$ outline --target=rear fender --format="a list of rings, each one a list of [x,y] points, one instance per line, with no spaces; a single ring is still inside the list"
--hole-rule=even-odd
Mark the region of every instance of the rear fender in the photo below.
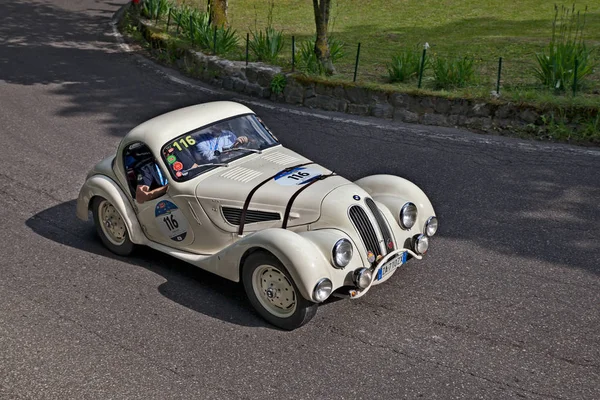
[[[93,175],[87,179],[80,191],[77,201],[77,207],[76,212],[79,219],[86,221],[88,220],[90,203],[93,197],[98,196],[104,198],[113,204],[117,209],[125,221],[131,241],[137,244],[147,244],[147,239],[142,230],[130,201],[115,182],[111,179],[103,175]]]

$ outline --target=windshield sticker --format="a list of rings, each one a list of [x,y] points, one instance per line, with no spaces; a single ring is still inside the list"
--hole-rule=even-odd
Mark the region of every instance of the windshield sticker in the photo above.
[[[175,163],[176,159],[177,160],[175,156],[173,155],[169,155],[167,158],[168,163],[171,164]]]
[[[172,240],[179,242],[183,241],[187,235],[188,223],[180,209],[173,203],[166,200],[158,202],[155,208],[155,220],[158,225],[161,232]]]
[[[178,161],[173,164],[173,169],[176,171],[181,171],[183,168],[183,163],[182,163]]]
[[[315,169],[302,167],[298,167],[288,171],[277,174],[274,178],[275,182],[281,185],[286,186],[301,185],[305,184],[322,175],[320,171]]]

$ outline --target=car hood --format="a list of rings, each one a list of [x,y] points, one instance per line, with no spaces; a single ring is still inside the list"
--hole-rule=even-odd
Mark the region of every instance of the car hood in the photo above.
[[[224,231],[237,232],[239,227],[241,211],[248,196],[254,190],[245,220],[244,233],[275,227],[281,227],[286,208],[295,194],[307,185],[306,182],[319,175],[330,175],[331,171],[288,149],[278,146],[258,154],[252,154],[237,160],[228,167],[216,169],[206,176],[202,176],[195,189],[195,194],[199,203],[213,223]],[[335,175],[319,180],[305,189],[294,198],[287,227],[292,227],[312,223],[319,219],[322,200],[335,188],[349,184],[347,179]]]

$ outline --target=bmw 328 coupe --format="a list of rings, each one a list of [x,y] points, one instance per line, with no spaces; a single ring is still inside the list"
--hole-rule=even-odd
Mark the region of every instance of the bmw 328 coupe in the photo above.
[[[134,128],[122,140],[115,154],[98,163],[88,174],[77,201],[77,216],[86,221],[91,210],[98,235],[108,249],[119,255],[129,255],[136,246],[147,246],[233,281],[242,282],[250,302],[261,316],[275,326],[288,330],[300,327],[315,315],[318,305],[333,295],[353,299],[360,298],[373,287],[388,280],[400,266],[413,259],[420,259],[428,250],[430,239],[436,232],[438,224],[433,207],[425,193],[414,184],[400,177],[388,175],[373,175],[351,182],[328,169],[282,146],[275,136],[249,108],[233,102],[214,102],[179,109],[154,118]]]

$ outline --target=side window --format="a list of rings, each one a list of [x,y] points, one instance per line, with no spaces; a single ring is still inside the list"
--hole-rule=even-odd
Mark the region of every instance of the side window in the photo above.
[[[137,178],[140,167],[155,159],[147,145],[138,141],[126,147],[123,153],[123,162],[125,173],[130,191],[131,195],[135,198],[137,183]]]

